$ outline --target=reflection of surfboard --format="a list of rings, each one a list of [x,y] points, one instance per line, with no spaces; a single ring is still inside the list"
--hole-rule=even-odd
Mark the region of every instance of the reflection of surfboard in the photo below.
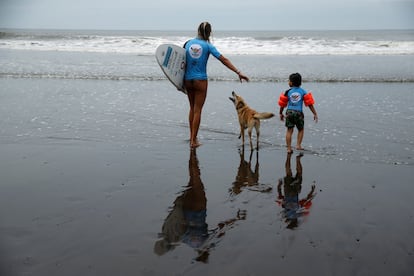
[[[170,44],[161,44],[156,50],[156,59],[162,70],[166,76],[176,88],[180,91],[186,93],[183,84],[184,75],[185,71],[186,59],[185,49],[176,45]]]

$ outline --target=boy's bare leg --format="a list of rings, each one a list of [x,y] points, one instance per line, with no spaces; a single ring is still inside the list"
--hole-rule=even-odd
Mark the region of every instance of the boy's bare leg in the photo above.
[[[302,150],[304,149],[301,145],[303,139],[304,133],[304,129],[298,131],[297,140],[297,144],[296,149],[298,150]]]
[[[291,147],[292,136],[294,128],[288,128],[286,133],[286,137],[287,151],[288,153],[292,153],[293,151]]]

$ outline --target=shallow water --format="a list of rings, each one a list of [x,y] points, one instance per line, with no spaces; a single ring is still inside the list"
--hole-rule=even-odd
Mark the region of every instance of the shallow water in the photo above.
[[[413,150],[412,110],[413,84],[406,83],[304,83],[305,87],[314,93],[320,120],[317,124],[311,121],[311,113],[306,110],[305,151],[300,161],[303,168],[299,199],[305,198],[314,184],[316,194],[293,230],[287,228],[283,208],[278,202],[278,181],[286,176],[286,150],[284,146],[284,125],[275,118],[261,122],[261,149],[251,155],[247,147],[242,157],[236,114],[228,97],[234,88],[255,110],[277,112],[275,107],[279,93],[286,88],[284,83],[255,82],[247,84],[211,81],[200,133],[202,145],[192,157],[188,146],[187,105],[185,96],[165,81],[123,81],[1,78],[1,95],[0,165],[1,171],[0,220],[2,268],[9,275],[207,275],[216,274],[265,275],[275,273],[345,275],[413,274],[414,245],[412,237],[414,221],[411,199],[414,195],[412,163]],[[178,215],[184,195],[187,207],[193,203],[203,211],[203,193],[205,197],[206,225],[193,232],[183,229],[183,217]],[[296,152],[291,158],[291,170],[297,174]],[[190,235],[202,231],[201,243]],[[192,194],[188,184],[195,186]]]
[[[0,131],[3,143],[31,143],[42,144],[87,142],[92,143],[113,143],[123,148],[136,147],[152,147],[155,142],[160,143],[178,139],[184,143],[187,138],[187,101],[185,95],[169,87],[167,82],[136,81],[113,81],[34,79],[2,79],[2,110],[3,126]],[[314,93],[320,120],[318,124],[313,123],[310,111],[305,109],[306,130],[305,141],[308,149],[312,154],[325,158],[358,162],[413,165],[414,133],[411,127],[414,116],[414,107],[408,103],[414,101],[413,84],[409,83],[305,83],[303,87]],[[220,141],[232,141],[239,130],[235,111],[228,98],[233,90],[243,96],[250,106],[260,111],[279,112],[276,104],[280,93],[287,87],[280,83],[260,83],[242,84],[235,82],[210,82],[210,89],[203,115],[201,138],[216,143]],[[261,130],[263,146],[279,149],[284,146],[285,127],[275,117],[264,122]]]

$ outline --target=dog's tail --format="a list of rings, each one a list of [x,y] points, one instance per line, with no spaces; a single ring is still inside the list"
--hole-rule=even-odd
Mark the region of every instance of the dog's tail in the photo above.
[[[254,118],[259,119],[268,119],[273,117],[274,115],[273,113],[267,112],[263,112],[259,113],[256,113],[254,116]]]

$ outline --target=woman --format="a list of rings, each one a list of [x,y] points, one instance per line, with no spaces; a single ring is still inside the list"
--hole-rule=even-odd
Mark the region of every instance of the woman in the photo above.
[[[199,25],[197,37],[186,42],[184,46],[186,50],[186,70],[184,80],[184,85],[188,96],[190,107],[189,116],[190,138],[190,147],[193,148],[200,146],[197,136],[200,124],[202,109],[206,98],[208,85],[207,70],[207,63],[210,53],[227,67],[238,75],[240,81],[244,80],[249,81],[248,77],[244,75],[225,57],[210,43],[211,24],[207,22],[203,22]]]

